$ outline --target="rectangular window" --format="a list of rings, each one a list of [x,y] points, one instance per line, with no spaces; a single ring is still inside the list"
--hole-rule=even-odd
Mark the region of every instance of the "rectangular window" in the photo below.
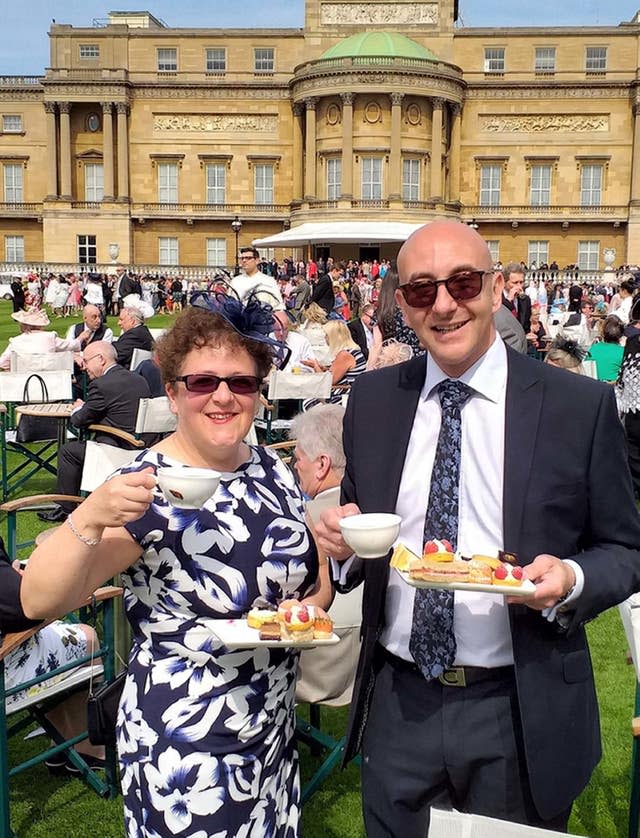
[[[167,266],[172,265],[178,265],[179,260],[178,251],[178,238],[170,237],[159,237],[159,264]]]
[[[581,206],[601,206],[602,193],[603,166],[597,165],[583,165],[581,168]]]
[[[207,195],[206,202],[209,204],[224,204],[226,192],[226,168],[225,164],[219,163],[207,164],[206,169],[206,191]]]
[[[95,265],[97,260],[97,254],[96,235],[77,235],[77,256],[78,263]]]
[[[500,202],[502,165],[482,165],[480,172],[480,195],[479,204],[482,206],[499,206]]]
[[[13,114],[4,114],[2,117],[2,133],[22,133],[22,116]]]
[[[103,163],[91,163],[85,165],[85,201],[90,202],[98,202],[102,200],[104,195],[103,174]]]
[[[225,73],[226,69],[226,50],[223,48],[208,48],[206,51],[206,73]]]
[[[607,67],[607,47],[597,46],[587,46],[585,56],[585,69],[587,73],[601,73],[606,71]]]
[[[549,263],[549,242],[540,240],[538,241],[528,241],[528,259],[527,264],[530,266],[534,264],[538,266]]]
[[[381,200],[382,196],[382,158],[376,157],[363,157],[361,165],[361,196],[362,200]]]
[[[499,262],[500,244],[499,240],[487,240],[487,246],[488,246],[492,261],[494,265]]]
[[[494,48],[485,48],[484,53],[484,73],[504,73],[505,67],[505,48],[496,47]]]
[[[254,67],[256,73],[274,73],[275,56],[275,52],[274,48],[256,48],[254,51]]]
[[[402,196],[403,201],[416,201],[420,200],[420,163],[419,159],[413,158],[405,158],[403,161],[403,173]]]
[[[3,168],[4,170],[4,201],[8,203],[22,203],[23,199],[23,167],[19,164],[5,164]]]
[[[274,203],[274,168],[272,164],[256,164],[254,167],[254,180],[255,202],[258,205],[268,205]]]
[[[80,59],[98,59],[100,55],[99,44],[81,44],[79,47],[79,55]]]
[[[178,166],[174,163],[158,163],[157,167],[158,171],[158,199],[159,203],[178,203]]]
[[[336,200],[340,198],[341,192],[341,166],[342,160],[339,158],[328,158],[326,162],[327,166],[326,170],[327,184],[327,200]]]
[[[546,165],[532,165],[531,170],[531,179],[530,202],[532,206],[550,206],[551,177],[552,166]]]
[[[539,47],[535,49],[535,58],[534,69],[536,73],[547,74],[555,73],[556,51],[555,47]]]
[[[5,236],[5,261],[15,263],[24,262],[24,236]]]
[[[598,270],[599,256],[599,241],[580,241],[578,247],[578,258],[577,263],[580,270]]]
[[[177,72],[177,49],[173,48],[162,48],[157,50],[157,64],[158,72]]]
[[[207,266],[223,267],[227,267],[227,248],[225,238],[208,238],[206,241],[206,246],[207,250],[206,255],[206,262]]]

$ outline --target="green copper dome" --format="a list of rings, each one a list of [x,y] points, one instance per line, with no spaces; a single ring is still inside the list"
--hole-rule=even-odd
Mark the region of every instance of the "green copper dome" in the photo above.
[[[439,60],[433,53],[412,39],[394,32],[379,31],[375,32],[360,33],[349,37],[332,46],[322,55],[320,59],[365,57],[382,56],[396,58],[411,58],[435,61]]]

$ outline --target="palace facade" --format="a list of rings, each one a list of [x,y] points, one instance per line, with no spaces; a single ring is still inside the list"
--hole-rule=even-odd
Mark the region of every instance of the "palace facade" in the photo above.
[[[50,67],[34,77],[0,76],[0,231],[5,271],[13,265],[58,264],[165,266],[232,266],[236,261],[236,245],[276,236],[268,256],[306,256],[310,247],[338,258],[393,257],[399,246],[381,232],[380,222],[415,225],[447,215],[478,226],[496,260],[577,264],[584,270],[603,269],[607,262],[640,264],[640,24],[638,17],[614,27],[546,28],[466,28],[458,25],[455,0],[306,0],[303,29],[171,29],[148,12],[112,12],[102,25],[82,28],[56,23],[50,29]],[[307,247],[278,244],[278,235],[303,227],[313,232],[326,224],[325,240],[309,233]],[[356,242],[339,233],[357,221],[362,227]]]

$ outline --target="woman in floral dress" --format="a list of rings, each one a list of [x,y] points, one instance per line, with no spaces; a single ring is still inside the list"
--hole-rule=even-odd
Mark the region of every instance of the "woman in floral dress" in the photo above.
[[[118,722],[118,742],[128,836],[295,838],[300,814],[298,767],[294,743],[294,699],[297,653],[289,649],[252,648],[231,650],[221,644],[207,625],[210,620],[242,617],[251,607],[274,606],[288,598],[327,606],[330,597],[319,582],[316,549],[304,522],[302,499],[290,472],[268,450],[248,447],[243,441],[253,421],[259,384],[271,365],[271,315],[255,302],[250,317],[237,301],[225,300],[221,314],[189,307],[156,346],[171,405],[178,417],[177,430],[93,493],[67,520],[71,521],[34,552],[24,582],[23,598],[33,614],[48,613],[119,571],[123,573],[127,614],[135,632]],[[218,489],[199,511],[171,508],[155,486],[154,471],[164,466],[214,468],[222,474]]]

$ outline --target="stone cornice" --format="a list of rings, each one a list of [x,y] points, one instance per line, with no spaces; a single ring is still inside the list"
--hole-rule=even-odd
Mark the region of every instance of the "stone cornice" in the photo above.
[[[635,37],[640,29],[637,24],[629,24],[625,26],[597,26],[585,27],[581,26],[551,27],[538,27],[534,26],[518,27],[470,27],[458,28],[454,30],[454,39],[480,37],[484,39],[498,38],[529,37],[543,38],[545,41],[554,36],[577,36],[581,38],[586,36],[611,37],[620,35]]]
[[[363,90],[369,93],[378,92],[392,92],[393,88],[408,95],[437,96],[460,104],[465,96],[465,83],[459,79],[451,79],[425,73],[415,74],[407,72],[391,72],[382,68],[380,71],[369,70],[360,72],[334,73],[293,82],[291,87],[294,100],[301,100],[312,94],[321,95],[335,95],[343,89],[353,93]],[[371,86],[375,87],[378,91],[372,91]]]
[[[224,88],[216,87],[161,87],[155,84],[147,86],[139,86],[131,89],[130,94],[131,99],[260,99],[287,101],[291,99],[288,85],[266,88],[255,88],[250,85],[242,86],[236,85]]]
[[[53,101],[60,99],[68,101],[74,101],[74,97],[79,97],[75,101],[82,101],[91,96],[102,101],[106,99],[117,100],[126,100],[130,91],[130,84],[126,83],[115,84],[111,81],[102,83],[98,80],[91,80],[91,82],[85,83],[75,80],[67,82],[57,82],[44,85],[44,96],[46,100]]]
[[[579,98],[590,99],[613,98],[628,98],[631,94],[633,83],[622,85],[618,83],[600,83],[596,86],[589,82],[565,83],[561,85],[551,85],[533,82],[527,83],[516,83],[505,81],[499,85],[476,83],[469,82],[465,94],[465,99],[470,100],[499,99],[536,99]]]

